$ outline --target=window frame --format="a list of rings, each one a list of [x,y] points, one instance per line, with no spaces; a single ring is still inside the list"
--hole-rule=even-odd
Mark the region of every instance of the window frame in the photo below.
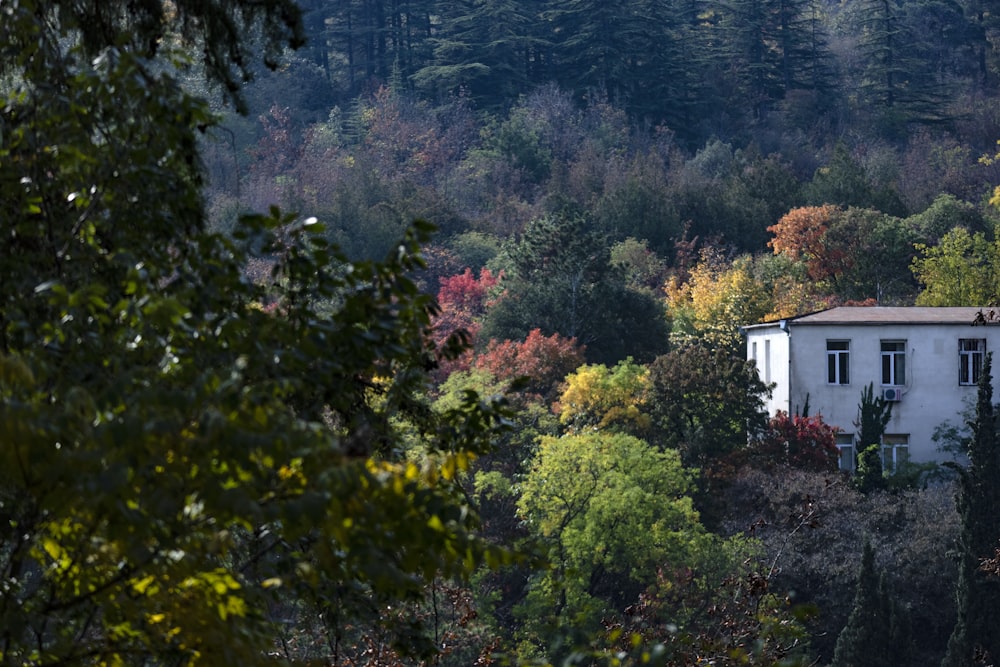
[[[901,466],[909,462],[909,434],[884,434],[882,439],[881,450],[883,470],[891,474],[896,474]]]
[[[981,374],[986,352],[986,338],[960,338],[959,343],[959,386],[973,386],[978,385]],[[975,350],[967,346],[975,343]]]
[[[827,357],[827,384],[835,386],[844,386],[850,384],[850,339],[829,339],[826,341]],[[836,345],[843,345],[846,347],[840,348],[832,348]]]
[[[850,433],[838,433],[836,436],[836,446],[839,452],[838,461],[838,467],[841,471],[853,473],[856,469],[857,461],[857,451],[854,434]]]
[[[906,385],[906,340],[885,339],[880,341],[880,361],[882,386],[899,387]],[[894,349],[889,349],[889,346],[898,346]]]

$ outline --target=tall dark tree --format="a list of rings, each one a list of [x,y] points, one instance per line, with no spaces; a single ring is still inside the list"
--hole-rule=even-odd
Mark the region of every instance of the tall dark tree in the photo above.
[[[635,46],[642,55],[637,61],[637,77],[643,84],[634,92],[629,108],[632,113],[655,122],[663,122],[683,140],[688,141],[697,138],[710,105],[711,89],[709,82],[714,69],[701,16],[705,8],[705,0],[649,0],[644,4],[643,15],[646,20],[638,27]]]
[[[993,402],[992,355],[987,354],[978,387],[975,419],[970,424],[972,435],[968,451],[969,467],[960,471],[960,485],[957,499],[961,522],[959,541],[959,577],[956,589],[958,619],[948,643],[948,651],[942,663],[943,667],[996,664],[1000,657],[1000,627],[995,620],[996,604],[1000,597],[1000,578],[982,569],[983,560],[994,557],[1000,536],[1000,442],[997,431],[997,418]]]
[[[831,667],[892,667],[909,664],[907,654],[910,650],[911,638],[907,612],[902,607],[896,604],[890,592],[884,572],[879,573],[874,563],[874,550],[870,541],[865,541],[853,607],[846,625],[838,637]]]
[[[380,84],[396,83],[405,84],[430,55],[429,41],[434,27],[434,0],[339,0],[335,2],[309,0],[310,8],[306,16],[312,31],[311,36],[316,43],[311,50],[317,53],[316,59],[330,68],[331,76],[343,94],[353,97]]]
[[[818,92],[830,92],[829,55],[825,35],[816,15],[816,7],[807,0],[728,0],[719,4],[723,16],[720,24],[723,41],[714,49],[724,52],[732,87],[730,102],[745,110],[752,121],[758,121],[791,91],[812,90]]]
[[[782,6],[790,8],[795,0],[732,0],[723,3],[723,48],[727,53],[733,87],[730,103],[734,103],[755,121],[760,119],[775,101],[781,98],[783,93],[781,63],[782,55],[775,40],[779,33],[775,24],[775,9]]]
[[[860,75],[860,88],[863,98],[884,132],[901,136],[908,121],[939,121],[945,118],[943,111],[946,99],[934,66],[925,53],[918,48],[918,39],[913,26],[908,22],[903,3],[896,0],[865,0],[859,4],[858,21],[861,37],[859,48],[865,66]]]
[[[638,90],[637,65],[649,55],[640,52],[643,30],[649,23],[644,4],[625,0],[550,0],[546,16],[553,27],[554,72],[562,85],[582,95],[595,91],[604,91],[612,101],[626,104]]]
[[[770,389],[760,378],[754,363],[735,356],[725,349],[714,349],[705,343],[694,343],[657,357],[650,366],[650,411],[659,434],[655,441],[663,446],[680,449],[684,463],[691,466],[703,466],[747,446],[747,438],[759,436],[766,429],[767,417],[763,402]]]

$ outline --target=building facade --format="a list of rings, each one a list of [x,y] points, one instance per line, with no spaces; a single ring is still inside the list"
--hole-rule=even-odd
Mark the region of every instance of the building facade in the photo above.
[[[825,422],[840,429],[841,468],[853,469],[856,461],[859,407],[863,390],[872,383],[875,394],[892,402],[891,416],[883,440],[883,466],[890,471],[904,461],[923,462],[947,460],[932,437],[936,428],[947,421],[960,426],[974,403],[985,353],[1000,349],[1000,328],[996,322],[980,323],[984,310],[977,307],[838,307],[798,317],[744,327],[748,359],[755,360],[761,379],[775,387],[767,406],[770,414],[777,412],[820,414]]]

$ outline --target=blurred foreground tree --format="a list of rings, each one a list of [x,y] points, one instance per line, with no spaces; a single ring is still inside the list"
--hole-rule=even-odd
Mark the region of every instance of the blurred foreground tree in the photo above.
[[[486,445],[502,413],[470,392],[458,405],[435,413],[421,400],[437,352],[428,342],[433,304],[406,276],[422,264],[417,247],[428,239],[430,225],[416,223],[386,262],[351,263],[317,233],[322,226],[279,213],[245,218],[235,242],[206,232],[195,133],[213,122],[203,103],[180,89],[173,39],[191,39],[203,49],[208,71],[232,90],[255,47],[241,37],[258,29],[273,47],[298,41],[298,14],[292,2],[69,3],[17,1],[3,4],[3,110],[0,121],[0,391],[0,665],[266,663],[279,635],[319,608],[324,610],[326,660],[339,663],[344,626],[373,619],[398,600],[420,600],[434,576],[458,576],[504,555],[474,538],[475,516],[457,485],[457,476]],[[418,624],[381,624],[399,654],[429,655],[436,647]],[[274,268],[261,285],[246,278],[243,269],[251,258]],[[420,447],[404,460],[404,441]]]

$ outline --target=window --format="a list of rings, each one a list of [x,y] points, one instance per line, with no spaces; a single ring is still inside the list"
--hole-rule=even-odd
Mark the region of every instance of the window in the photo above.
[[[853,472],[856,468],[854,438],[853,434],[839,433],[836,437],[836,445],[840,453],[838,466],[843,471]]]
[[[985,339],[959,339],[959,385],[973,385],[978,384],[981,373],[985,352],[986,343]]]
[[[882,385],[895,386],[900,386],[905,385],[905,341],[881,341],[881,348],[882,380]]]
[[[764,344],[765,367],[764,378],[765,383],[771,383],[771,357],[770,340],[765,339]]]
[[[883,470],[891,474],[895,474],[900,466],[904,465],[908,460],[908,434],[884,434],[882,444],[882,460]]]
[[[844,385],[849,384],[849,341],[831,341],[827,341],[827,357],[828,383]]]

